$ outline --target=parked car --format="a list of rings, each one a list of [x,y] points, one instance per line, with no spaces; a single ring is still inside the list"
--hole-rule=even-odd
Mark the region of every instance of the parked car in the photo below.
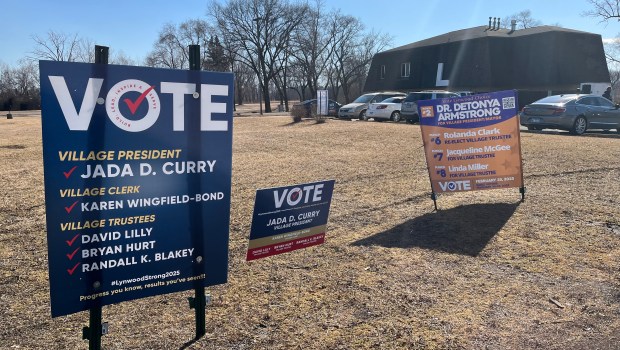
[[[407,94],[400,92],[378,92],[376,93],[370,93],[359,96],[358,98],[351,103],[345,105],[340,108],[338,113],[338,117],[344,119],[353,119],[368,120],[366,113],[369,104],[382,101],[387,98],[391,97],[400,96],[404,97]]]
[[[620,134],[620,105],[615,105],[610,101],[598,95],[588,94],[566,94],[562,95],[555,95],[546,97],[524,107],[520,114],[520,121],[521,125],[525,126],[530,130],[541,130],[547,128],[557,129],[570,131],[572,134],[581,135],[587,130],[592,129],[601,129],[606,130],[615,129]]]
[[[291,108],[291,115],[295,116],[299,116],[304,118],[308,118],[312,116],[316,112],[317,108],[317,99],[311,99],[293,105]],[[333,100],[329,99],[328,102],[328,115],[336,117],[338,115],[338,111],[341,106],[339,103]]]
[[[402,102],[405,98],[401,96],[397,97],[391,97],[384,100],[378,103],[370,103],[366,114],[368,118],[372,118],[376,121],[380,122],[386,120],[391,120],[398,123],[401,119],[400,111]]]
[[[445,91],[421,91],[419,92],[410,92],[402,102],[401,113],[401,117],[405,119],[409,123],[414,123],[419,122],[419,114],[417,105],[417,101],[444,98],[459,97],[460,95],[456,93]]]

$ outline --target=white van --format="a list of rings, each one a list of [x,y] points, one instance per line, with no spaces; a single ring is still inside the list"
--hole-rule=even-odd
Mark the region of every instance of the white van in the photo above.
[[[603,82],[599,83],[594,82],[591,82],[587,83],[581,83],[580,86],[580,94],[593,94],[601,96],[603,96],[603,95],[607,89],[611,87],[610,83]]]

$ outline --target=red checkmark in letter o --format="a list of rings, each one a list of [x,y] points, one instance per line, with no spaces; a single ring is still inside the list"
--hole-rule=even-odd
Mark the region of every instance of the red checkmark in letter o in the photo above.
[[[155,86],[151,86],[138,97],[135,101],[131,101],[131,99],[127,98],[123,100],[127,105],[132,115],[135,114],[136,111],[146,96],[154,87]]]

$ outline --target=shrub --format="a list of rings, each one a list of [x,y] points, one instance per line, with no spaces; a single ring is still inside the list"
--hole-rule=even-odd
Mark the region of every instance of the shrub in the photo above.
[[[300,105],[293,105],[290,112],[293,120],[293,122],[300,122],[304,116],[305,118],[306,116],[306,110]]]

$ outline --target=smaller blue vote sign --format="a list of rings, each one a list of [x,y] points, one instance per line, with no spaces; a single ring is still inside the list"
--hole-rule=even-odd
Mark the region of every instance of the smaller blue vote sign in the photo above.
[[[40,61],[44,174],[51,309],[52,316],[56,317],[118,302],[223,283],[227,281],[232,155],[233,74],[80,63]]]
[[[246,260],[249,261],[321,244],[324,242],[332,194],[335,181],[331,180],[282,187],[262,189],[257,190],[252,223]]]

